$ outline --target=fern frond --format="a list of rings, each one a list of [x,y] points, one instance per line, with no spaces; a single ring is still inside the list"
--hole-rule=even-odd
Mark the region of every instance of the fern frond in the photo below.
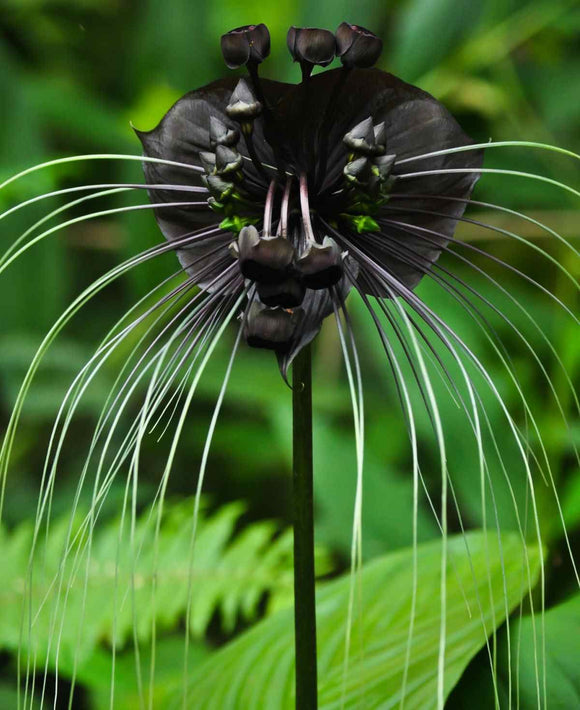
[[[3,650],[35,655],[37,666],[45,660],[53,667],[57,645],[60,668],[65,669],[75,660],[80,666],[102,642],[122,650],[134,633],[140,643],[148,642],[154,621],[159,631],[170,631],[183,623],[188,602],[188,585],[193,498],[166,505],[158,540],[157,566],[153,555],[155,528],[150,511],[145,511],[136,523],[135,543],[131,544],[129,526],[116,518],[94,531],[91,546],[80,520],[74,525],[78,535],[73,547],[66,550],[70,523],[68,519],[57,520],[37,547],[32,565],[28,557],[33,535],[32,524],[22,524],[10,533],[0,528],[0,548],[5,584],[0,591],[0,637]],[[240,620],[249,621],[255,617],[266,594],[284,598],[292,592],[292,533],[271,521],[257,521],[238,531],[245,506],[238,502],[227,505],[212,513],[201,510],[193,566],[190,631],[195,638],[203,637],[214,614],[218,613],[223,631],[229,634]],[[327,555],[319,553],[320,570],[327,571],[329,566]],[[151,605],[151,590],[154,578],[156,585],[156,603]],[[58,645],[54,634],[60,634]]]

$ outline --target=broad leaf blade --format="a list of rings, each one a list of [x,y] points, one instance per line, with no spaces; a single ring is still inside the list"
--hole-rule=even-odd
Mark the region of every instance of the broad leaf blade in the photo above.
[[[355,620],[352,636],[353,642],[346,683],[343,679],[344,643],[350,581],[348,577],[330,583],[321,590],[317,598],[320,708],[340,708],[344,686],[345,707],[358,707],[362,701],[369,707],[398,708],[406,657],[412,586],[412,549],[406,549],[374,560],[362,571],[363,617]],[[469,661],[484,644],[486,637],[504,621],[506,610],[515,607],[537,579],[541,562],[538,548],[526,548],[516,534],[502,537],[501,545],[492,534],[471,533],[448,539],[446,662],[444,680],[446,697],[456,683]],[[189,699],[198,708],[293,708],[294,661],[292,612],[288,610],[272,616],[210,658],[191,678]],[[405,709],[435,707],[440,617],[440,571],[441,541],[420,545],[417,552],[419,568],[413,642],[408,670]],[[364,651],[359,648],[362,638]]]
[[[564,710],[580,707],[580,675],[578,671],[578,660],[580,656],[580,593],[548,611],[545,615],[543,624],[539,614],[533,619],[530,615],[514,621],[511,630],[511,706],[524,710],[533,710],[544,706],[544,671],[543,650],[545,646],[545,687],[547,706],[551,710]],[[481,653],[470,665],[449,700],[449,710],[460,710],[468,706],[473,710],[486,710],[493,705],[493,690]],[[508,654],[506,632],[505,628],[498,636],[497,685],[500,707],[508,707],[510,687],[509,680],[510,658]],[[473,693],[474,686],[478,689],[476,698]]]
[[[544,622],[546,657],[546,689],[547,707],[557,709],[576,708],[580,707],[580,684],[579,671],[580,649],[580,593],[576,596],[546,613]],[[542,650],[542,625],[538,616],[534,623],[529,616],[523,618],[513,630],[513,637],[519,639],[519,649],[512,654],[512,676],[519,679],[519,687],[520,709],[535,708],[538,704],[534,648],[538,649],[540,704],[543,702]],[[502,659],[506,668],[508,663],[507,651],[504,645]],[[537,638],[534,644],[534,634]]]

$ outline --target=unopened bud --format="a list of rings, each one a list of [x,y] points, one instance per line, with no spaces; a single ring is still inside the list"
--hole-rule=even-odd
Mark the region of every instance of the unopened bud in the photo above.
[[[325,236],[322,244],[311,243],[305,253],[297,260],[296,267],[301,275],[304,285],[308,288],[317,290],[330,287],[339,282],[343,275],[343,259],[341,250],[337,243],[332,238]]]
[[[230,147],[235,146],[239,140],[240,134],[238,130],[234,128],[230,128],[224,124],[221,120],[214,116],[210,116],[210,144],[213,149],[218,145],[224,145]]]
[[[378,59],[382,51],[382,40],[373,33],[363,27],[343,22],[338,28],[336,32],[337,56],[339,56],[343,65],[348,68],[365,68],[372,67]]]
[[[300,308],[289,310],[278,307],[272,308],[267,307],[255,299],[250,308],[244,327],[244,336],[247,343],[253,347],[262,348],[284,352],[290,349],[295,334],[304,317],[304,311]]]
[[[242,156],[236,151],[223,145],[217,145],[215,167],[217,175],[225,175],[238,171],[242,164]]]
[[[236,69],[244,65],[252,63],[256,65],[262,62],[270,53],[270,37],[268,29],[265,24],[241,26],[221,36],[221,49],[227,66],[231,69]]]
[[[367,185],[372,175],[371,168],[371,164],[365,156],[354,160],[348,163],[343,170],[346,180],[352,184],[359,186]]]
[[[207,152],[202,150],[199,154],[199,158],[202,166],[206,174],[213,174],[215,170],[216,161],[216,157],[214,153]]]
[[[286,273],[295,256],[295,250],[288,240],[282,237],[261,237],[255,227],[247,226],[242,229],[239,235],[238,243],[240,270],[246,278],[261,283],[275,283],[286,277]]]
[[[233,119],[240,122],[250,121],[258,117],[262,111],[262,105],[255,97],[248,84],[244,79],[240,79],[231,95],[230,100],[225,110],[228,116]]]
[[[308,77],[315,65],[325,67],[334,60],[336,49],[336,41],[333,33],[327,30],[315,28],[304,28],[290,27],[287,36],[287,45],[293,60],[299,62],[302,69],[303,77]]]
[[[369,155],[373,154],[375,150],[375,136],[372,118],[368,117],[359,123],[344,136],[343,141],[352,151]]]

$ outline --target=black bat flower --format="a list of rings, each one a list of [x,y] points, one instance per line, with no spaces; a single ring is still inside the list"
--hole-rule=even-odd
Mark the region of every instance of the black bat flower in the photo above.
[[[250,345],[275,350],[284,376],[294,356],[317,335],[324,318],[337,309],[353,287],[365,295],[409,298],[409,294],[435,262],[451,237],[478,177],[483,155],[477,150],[429,156],[445,149],[468,146],[471,142],[445,107],[430,95],[388,73],[373,68],[356,68],[359,54],[350,50],[361,45],[360,64],[368,66],[370,53],[378,54],[370,32],[343,23],[340,28],[341,54],[349,59],[343,68],[309,76],[313,64],[327,65],[334,52],[325,30],[290,28],[289,41],[294,58],[308,66],[302,83],[295,85],[257,78],[257,62],[249,62],[250,80],[225,78],[187,94],[172,107],[155,130],[138,133],[147,157],[172,163],[145,163],[145,173],[159,225],[167,239],[175,244],[182,267],[199,286],[220,298],[247,291],[243,336]],[[234,39],[248,53],[248,31],[224,35],[229,52]],[[192,188],[205,188],[204,199],[192,201]],[[413,158],[421,158],[421,169],[418,173]]]
[[[462,504],[468,501],[466,525],[481,524],[485,533],[506,524],[535,544],[535,555],[553,543],[557,510],[576,581],[580,580],[566,528],[569,510],[560,504],[557,487],[580,461],[576,422],[580,408],[570,351],[562,358],[547,325],[551,310],[539,323],[516,289],[520,278],[572,318],[559,343],[573,344],[580,320],[565,302],[578,294],[575,270],[580,252],[553,228],[512,208],[470,199],[480,172],[534,179],[580,197],[578,189],[541,174],[481,167],[483,149],[521,147],[548,150],[580,161],[578,154],[548,145],[519,141],[474,144],[443,105],[427,93],[373,66],[382,48],[381,40],[363,27],[342,22],[337,31],[292,27],[286,39],[292,59],[301,66],[302,83],[291,84],[260,78],[258,69],[270,54],[270,34],[263,23],[239,27],[222,36],[221,47],[227,67],[248,70],[246,78],[223,78],[182,97],[151,132],[138,132],[144,155],[95,154],[60,158],[28,168],[0,184],[0,190],[35,171],[60,164],[108,159],[143,163],[147,181],[77,185],[33,196],[0,213],[0,220],[50,198],[67,198],[24,231],[0,257],[0,274],[37,243],[60,230],[114,215],[153,210],[165,239],[115,265],[76,296],[42,340],[15,399],[0,449],[0,514],[13,458],[22,458],[15,433],[33,380],[50,345],[86,303],[135,267],[174,251],[181,265],[122,314],[74,378],[60,403],[44,458],[33,537],[15,537],[24,561],[11,586],[22,591],[12,638],[19,639],[19,667],[26,670],[24,705],[44,664],[43,691],[60,658],[75,660],[70,687],[75,688],[76,661],[93,663],[92,651],[109,637],[115,654],[128,639],[151,641],[151,689],[154,682],[156,624],[177,623],[192,631],[192,596],[197,604],[195,540],[210,447],[240,342],[274,351],[285,380],[292,360],[316,337],[326,316],[335,316],[352,402],[356,457],[351,556],[352,572],[362,565],[364,424],[363,377],[347,301],[351,291],[368,310],[388,362],[410,446],[411,459],[404,464],[412,479],[413,591],[394,600],[398,625],[409,610],[409,632],[405,653],[399,625],[395,636],[386,634],[388,669],[374,655],[355,682],[374,692],[369,667],[398,684],[397,662],[401,670],[399,699],[415,688],[426,698],[436,675],[438,708],[457,674],[456,656],[446,665],[447,623],[447,572],[456,575],[455,561],[447,558],[448,510],[455,506],[454,528],[464,530]],[[176,576],[162,574],[160,532],[168,484],[198,385],[225,331],[236,315],[240,318],[196,473],[196,499],[189,533],[179,518],[189,558],[177,553]],[[105,392],[82,466],[67,528],[59,528],[52,548],[53,498],[64,452],[86,392]],[[470,573],[485,582],[466,623],[487,638],[535,580],[525,546],[525,569],[501,559],[501,587],[492,593],[490,570],[474,568],[465,538]],[[440,626],[436,647],[424,644],[425,619],[416,612],[430,588],[418,589],[421,484],[442,536],[439,610],[428,617]],[[453,234],[461,221],[524,244],[558,270],[557,289],[473,243],[459,241]],[[158,442],[172,429],[162,467],[156,455],[151,466],[159,487],[141,530],[152,532],[151,559],[139,533],[140,473],[150,435]],[[124,490],[116,549],[107,531],[101,550],[92,540],[105,499]],[[445,301],[452,301],[489,346],[494,370],[488,370],[464,327],[453,329]],[[324,685],[335,705],[345,688],[355,595],[352,585],[346,615],[344,679]],[[216,655],[216,673],[203,678],[214,707],[220,706],[219,692],[230,687],[223,657]],[[293,421],[305,453],[312,427],[310,408],[293,408]],[[107,208],[85,209],[94,200],[147,192],[151,200]],[[372,491],[387,491],[379,503],[388,517],[405,498],[389,496],[398,489],[386,478]],[[486,208],[486,214],[509,218],[506,228],[463,216],[468,203]],[[414,291],[424,275],[433,281],[441,298],[433,308]],[[511,230],[513,221],[551,237],[548,249]],[[559,480],[550,467],[552,437],[562,443]],[[162,607],[186,569],[186,581],[170,614]],[[541,558],[539,590],[528,598],[543,612],[546,588]],[[502,675],[494,639],[486,644],[494,678]],[[295,381],[305,385],[308,351],[295,362]],[[548,662],[537,653],[535,684],[539,691]],[[189,665],[183,663],[183,707],[188,707]],[[100,386],[110,362],[117,375],[109,390]],[[37,260],[25,274],[27,288],[45,262]],[[432,431],[439,456],[435,467],[426,443]],[[267,645],[259,663],[281,664]],[[256,655],[240,664],[240,688]],[[309,400],[310,387],[294,387],[293,397]],[[518,278],[506,285],[495,269],[506,269]],[[328,479],[338,486],[351,483],[347,472]],[[456,273],[438,258],[444,253],[463,270]],[[537,374],[541,387],[530,396],[525,387]],[[432,483],[440,486],[440,508],[429,490]],[[374,435],[388,429],[393,419],[381,419]],[[572,267],[549,251],[559,245]],[[111,601],[102,590],[101,579],[110,579]],[[544,477],[538,503],[534,476]],[[342,67],[311,75],[336,60]],[[476,487],[480,497],[462,497],[462,491]],[[454,407],[437,408],[447,393]],[[447,392],[431,385],[436,372]],[[333,639],[323,656],[337,656]],[[277,666],[274,681],[287,689]],[[98,581],[90,605],[92,573]],[[91,504],[85,515],[80,512],[83,499]],[[256,605],[270,588],[261,586]],[[417,617],[422,632],[413,636]],[[412,680],[413,662],[421,673]],[[536,415],[545,406],[546,422]]]

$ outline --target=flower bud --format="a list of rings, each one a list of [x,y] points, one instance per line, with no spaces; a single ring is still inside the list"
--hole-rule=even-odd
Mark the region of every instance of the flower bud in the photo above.
[[[234,29],[221,36],[221,50],[228,68],[235,69],[247,64],[252,64],[256,65],[262,62],[270,53],[270,37],[268,29],[264,23],[257,25],[248,25]]]
[[[354,160],[346,164],[343,172],[347,181],[352,184],[358,186],[364,186],[368,184],[372,175],[371,168],[371,164],[365,156]]]
[[[224,124],[221,120],[214,116],[210,116],[210,145],[214,150],[217,145],[224,145],[230,147],[236,146],[240,136],[239,130],[230,128]]]
[[[290,349],[295,334],[304,317],[304,312],[302,308],[297,308],[293,310],[287,310],[279,307],[273,308],[268,308],[255,299],[250,307],[244,328],[244,336],[247,343],[253,347],[269,349],[284,352]]]
[[[336,41],[337,49],[336,53],[340,58],[343,65],[348,68],[367,68],[373,66],[378,59],[382,51],[382,40],[373,33],[363,27],[343,22],[338,28],[336,32]]]
[[[390,177],[392,169],[396,159],[396,155],[392,154],[378,156],[373,162],[373,172],[380,177],[383,182]]]
[[[215,167],[216,173],[219,175],[225,175],[239,170],[242,164],[242,156],[236,151],[223,145],[218,145],[216,150]]]
[[[327,30],[315,28],[303,28],[291,27],[288,32],[287,37],[287,44],[294,61],[298,61],[300,63],[304,77],[308,77],[312,70],[313,66],[317,65],[325,67],[332,62],[335,56],[336,48],[336,42],[333,33]]]
[[[285,308],[292,308],[300,305],[304,298],[306,286],[295,278],[289,277],[274,283],[257,283],[257,289],[260,299],[265,305],[273,307],[278,306]]]
[[[248,279],[261,283],[275,283],[286,277],[287,270],[294,258],[295,252],[293,247],[288,240],[282,237],[261,237],[255,227],[247,226],[240,231],[238,242],[238,255],[241,273]]]
[[[382,122],[374,126],[375,148],[375,154],[384,154],[386,147],[386,129],[385,124],[386,123]]]
[[[296,266],[302,277],[303,284],[308,288],[317,290],[330,287],[339,282],[343,275],[343,261],[341,249],[332,238],[325,236],[322,244],[311,243],[305,253],[298,260]]]
[[[218,202],[222,203],[230,197],[235,188],[233,183],[225,181],[217,175],[211,174],[201,176],[202,180],[212,195]]]
[[[371,116],[368,117],[355,126],[355,127],[345,134],[343,141],[352,151],[363,154],[370,155],[375,152],[375,134]]]
[[[213,174],[215,170],[216,161],[216,157],[214,153],[204,151],[200,151],[199,156],[200,161],[202,166],[204,170],[207,175]]]
[[[248,84],[244,79],[240,79],[231,95],[230,100],[225,110],[228,116],[233,119],[240,122],[251,121],[260,115],[262,111],[262,105],[255,97]]]

